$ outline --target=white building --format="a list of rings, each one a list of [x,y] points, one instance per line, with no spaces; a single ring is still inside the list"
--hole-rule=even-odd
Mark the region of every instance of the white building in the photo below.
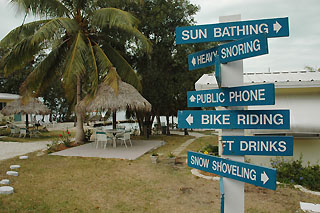
[[[302,154],[304,163],[309,161],[312,164],[318,164],[320,160],[320,81],[320,71],[299,71],[295,72],[278,72],[256,73],[244,73],[244,85],[248,85],[268,83],[275,83],[275,105],[267,106],[251,106],[247,109],[290,109],[290,130],[264,130],[260,129],[256,130],[248,130],[246,135],[290,135],[294,136],[294,159],[299,159],[301,153]],[[214,74],[204,74],[195,84],[195,90],[213,89],[218,88]],[[246,156],[247,159],[250,159],[252,163],[263,165],[270,165],[270,157],[260,156]],[[290,159],[293,157],[284,157]]]

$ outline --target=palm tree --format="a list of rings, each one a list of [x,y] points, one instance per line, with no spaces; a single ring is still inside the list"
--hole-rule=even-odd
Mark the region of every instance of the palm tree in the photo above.
[[[94,97],[99,81],[104,81],[111,85],[117,94],[119,76],[125,81],[141,90],[141,85],[137,75],[119,52],[113,48],[111,44],[102,46],[100,44],[107,33],[117,30],[124,34],[128,35],[135,39],[137,48],[142,48],[148,52],[152,50],[150,43],[146,38],[137,28],[138,20],[129,13],[116,8],[103,8],[98,5],[104,5],[111,0],[12,0],[10,1],[27,14],[37,15],[41,17],[50,17],[43,20],[35,21],[21,26],[8,33],[7,36],[0,41],[0,48],[6,51],[0,62],[0,67],[6,75],[29,64],[38,56],[45,51],[47,54],[42,61],[35,66],[20,88],[21,95],[26,96],[31,95],[36,96],[45,90],[51,82],[57,79],[61,80],[64,86],[67,98],[76,102],[75,111],[77,118],[77,125],[76,142],[81,144],[84,138],[83,121],[83,112],[78,104],[84,96],[83,92],[89,93]],[[131,4],[135,0],[128,0]],[[117,71],[110,68],[117,67]]]

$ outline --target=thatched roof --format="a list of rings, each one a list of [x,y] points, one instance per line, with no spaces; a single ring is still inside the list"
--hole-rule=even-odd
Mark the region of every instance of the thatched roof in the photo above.
[[[28,114],[35,114],[42,115],[49,114],[50,112],[50,110],[42,103],[37,99],[33,98],[29,98],[28,100],[24,101],[20,98],[19,99],[9,102],[1,111],[2,114],[6,115],[19,114],[17,113]]]
[[[93,111],[97,110],[102,111],[113,110],[111,111],[131,109],[132,110],[151,111],[151,104],[131,85],[120,80],[119,81],[119,92],[117,96],[114,91],[110,86],[105,83],[100,84],[97,91],[96,95],[91,101],[88,95],[82,102],[81,100],[80,106],[87,111]]]

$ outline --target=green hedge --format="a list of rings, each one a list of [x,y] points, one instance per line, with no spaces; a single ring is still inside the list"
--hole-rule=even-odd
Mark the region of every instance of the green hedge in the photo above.
[[[303,166],[302,163],[302,157],[301,155],[299,160],[285,160],[281,159],[271,160],[271,164],[273,168],[276,168],[277,172],[277,181],[288,184],[298,184],[303,186],[311,190],[320,191],[320,167],[318,164],[314,165],[310,165],[310,162],[308,162],[307,166]]]

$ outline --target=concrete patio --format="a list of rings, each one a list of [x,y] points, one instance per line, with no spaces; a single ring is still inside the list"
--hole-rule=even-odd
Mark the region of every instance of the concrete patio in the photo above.
[[[50,155],[65,156],[91,157],[106,158],[114,158],[121,159],[134,160],[138,158],[149,151],[157,148],[164,145],[165,143],[164,141],[150,140],[132,140],[132,148],[130,145],[126,148],[120,144],[115,148],[109,145],[104,150],[102,147],[96,148],[96,143],[90,143],[75,147],[71,148],[61,151],[50,154]]]

